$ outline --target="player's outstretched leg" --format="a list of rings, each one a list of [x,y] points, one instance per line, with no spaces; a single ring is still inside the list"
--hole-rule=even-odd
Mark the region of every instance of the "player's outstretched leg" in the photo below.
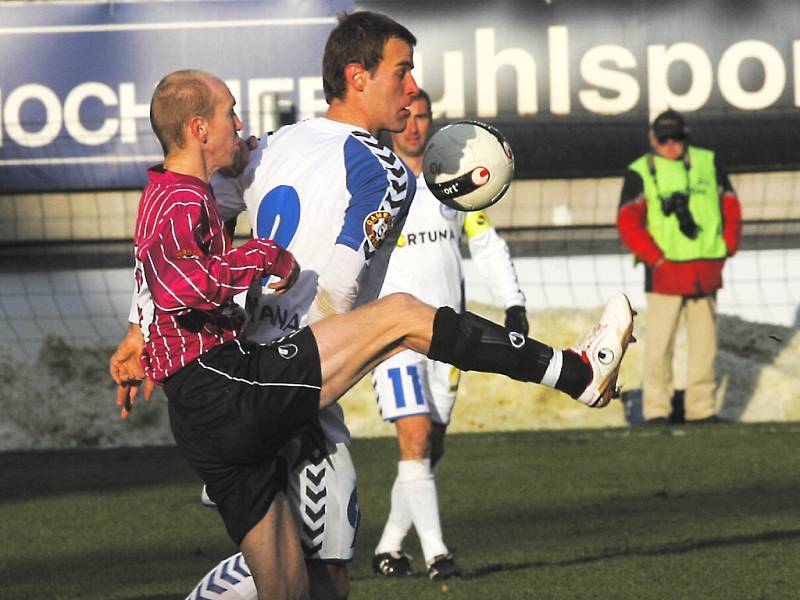
[[[516,380],[536,382],[562,391],[590,407],[606,406],[616,392],[615,386],[622,358],[632,338],[634,313],[626,296],[619,292],[610,299],[600,319],[593,329],[582,336],[573,347],[559,351],[515,332],[511,332],[468,312],[459,314],[444,308],[438,310],[428,357],[452,364],[462,369],[502,373]]]
[[[325,319],[312,325],[319,352],[323,381],[319,407],[324,408],[335,401],[376,365],[405,348],[425,354],[432,359],[451,364],[464,371],[472,370],[504,374],[516,380],[540,383],[555,388],[592,407],[605,406],[612,397],[621,361],[632,337],[633,313],[626,295],[617,294],[611,298],[598,324],[572,348],[560,351],[469,312],[457,313],[448,307],[435,309],[407,294],[399,293],[390,295],[353,311]]]

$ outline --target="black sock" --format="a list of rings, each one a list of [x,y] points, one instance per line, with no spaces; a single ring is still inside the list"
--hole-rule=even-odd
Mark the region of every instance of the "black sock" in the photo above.
[[[576,399],[586,388],[590,382],[592,377],[592,372],[591,368],[579,355],[572,351],[568,350],[563,350],[562,355],[563,359],[561,373],[555,386],[555,388],[569,395]]]
[[[459,313],[448,307],[440,307],[436,314],[433,326],[433,334],[429,351],[427,356],[432,359],[450,364],[464,371],[471,370],[503,374],[520,381],[541,382],[553,355],[553,349],[549,346],[515,332],[511,332],[503,327],[469,312]]]

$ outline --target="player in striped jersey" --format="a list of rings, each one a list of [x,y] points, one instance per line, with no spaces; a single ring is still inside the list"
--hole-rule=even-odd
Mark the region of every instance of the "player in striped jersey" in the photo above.
[[[243,126],[233,109],[233,99],[226,87],[213,77],[189,70],[166,77],[154,99],[153,114],[164,116],[151,118],[155,130],[165,149],[165,162],[148,170],[149,183],[142,193],[138,209],[134,241],[137,319],[144,339],[144,367],[149,377],[156,381],[164,381],[212,348],[233,340],[242,322],[232,296],[248,289],[253,279],[275,274],[274,291],[283,293],[296,279],[299,269],[291,254],[270,240],[254,239],[234,250],[218,212],[208,179],[218,168],[228,165],[239,150],[238,132]],[[189,95],[189,88],[196,99],[190,107],[198,114],[192,133],[211,149],[200,157],[186,157],[175,150],[184,140],[173,133],[181,122],[183,111],[172,109],[172,104],[189,104],[181,95]]]
[[[459,372],[448,365],[435,362],[413,351],[404,351],[378,366],[372,376],[382,418],[396,425],[400,453],[397,474],[391,493],[390,513],[373,558],[373,570],[385,576],[398,577],[411,575],[410,556],[402,552],[402,542],[413,523],[421,544],[429,576],[433,579],[447,579],[460,573],[443,539],[433,470],[444,452],[444,439],[458,388]],[[483,279],[506,310],[506,327],[524,335],[528,333],[524,295],[520,289],[507,245],[498,234],[484,211],[466,213],[453,210],[440,202],[430,193],[421,174],[423,153],[431,125],[431,103],[428,94],[421,90],[409,107],[411,112],[406,129],[392,135],[393,150],[412,168],[417,177],[417,194],[390,260],[381,296],[397,292],[407,292],[434,306],[448,306],[459,311],[465,310],[464,282],[460,244],[463,233],[466,237],[471,255]]]
[[[419,90],[411,74],[414,35],[384,16],[364,12],[344,18],[330,36],[323,59],[324,83],[330,108],[324,117],[309,119],[263,136],[240,177],[215,177],[212,183],[222,218],[228,222],[246,209],[254,237],[270,237],[293,254],[303,268],[293,288],[280,296],[262,283],[252,288],[247,300],[247,339],[266,344],[327,316],[350,310],[359,294],[359,302],[376,299],[393,241],[415,192],[415,177],[403,162],[375,138],[382,129],[403,129],[411,98]],[[320,413],[320,432],[310,431],[289,443],[284,453],[290,466],[289,481],[290,500],[299,524],[302,547],[310,577],[312,597],[346,598],[349,587],[346,567],[352,559],[360,514],[356,490],[356,476],[349,450],[350,435],[338,402]],[[348,64],[356,57],[370,71],[368,46],[382,49],[375,70],[375,83],[399,82],[400,102],[375,85],[360,95],[361,82],[366,74],[358,71],[348,78]],[[355,111],[358,96],[371,99],[367,110]]]
[[[321,117],[283,128],[261,140],[242,176],[234,179],[219,177],[212,181],[221,214],[227,221],[246,208],[254,237],[270,237],[289,250],[303,267],[293,288],[279,296],[263,283],[251,289],[247,301],[248,323],[246,328],[247,338],[264,344],[330,315],[350,310],[360,290],[373,289],[373,301],[382,282],[381,256],[372,257],[391,248],[395,227],[404,217],[414,193],[414,178],[403,163],[368,131],[358,126]],[[313,583],[327,579],[340,591],[337,597],[346,597],[347,582],[346,565],[352,559],[359,516],[355,472],[349,452],[350,435],[339,403],[320,413],[322,442],[314,443],[311,432],[291,442],[285,451],[290,467],[290,494],[301,528],[301,542]],[[317,575],[317,571],[330,571],[329,576]]]
[[[216,177],[213,187],[223,220],[233,218],[241,211],[249,208],[254,236],[273,238],[289,249],[304,266],[294,287],[280,296],[266,285],[257,285],[248,302],[250,317],[246,332],[249,340],[265,343],[297,330],[303,325],[350,308],[359,289],[362,301],[376,298],[388,260],[381,255],[394,245],[381,243],[403,219],[414,192],[415,179],[396,156],[374,137],[383,129],[403,129],[411,97],[418,89],[411,75],[413,34],[383,15],[365,12],[346,17],[331,35],[323,61],[325,73],[323,80],[331,107],[326,116],[291,126],[265,137],[252,152],[247,170],[238,178]],[[346,597],[348,589],[346,565],[352,557],[359,514],[355,485],[355,471],[347,449],[350,439],[339,405],[334,405],[319,414],[324,438],[321,444],[308,443],[309,439],[293,439],[284,453],[292,468],[289,479],[292,504],[301,527],[301,545],[307,559],[313,597]],[[356,59],[364,64],[354,70]]]
[[[271,344],[262,345],[240,339],[229,311],[230,301],[247,283],[276,274],[280,279],[269,284],[279,291],[289,289],[299,271],[292,255],[268,240],[253,240],[240,249],[232,249],[214,206],[208,181],[214,171],[233,163],[241,125],[233,110],[233,97],[219,78],[196,72],[177,72],[166,77],[156,88],[151,106],[151,122],[165,150],[165,164],[150,171],[151,183],[143,194],[136,237],[138,319],[148,328],[143,361],[146,373],[164,386],[176,443],[209,488],[232,539],[241,547],[261,598],[306,597],[308,585],[299,539],[286,495],[286,467],[278,454],[285,444],[308,427],[320,411],[328,407],[378,363],[407,348],[461,368],[503,373],[520,380],[546,383],[592,406],[608,402],[632,326],[631,308],[622,294],[612,299],[596,329],[573,351],[559,351],[468,313],[459,314],[447,307],[435,309],[406,294],[393,294],[348,313],[327,317]],[[349,76],[361,75],[368,87],[380,77],[354,68]],[[117,383],[127,383],[129,375],[117,370]],[[389,117],[402,119],[407,112],[400,108]],[[189,344],[190,334],[198,334],[198,343]]]

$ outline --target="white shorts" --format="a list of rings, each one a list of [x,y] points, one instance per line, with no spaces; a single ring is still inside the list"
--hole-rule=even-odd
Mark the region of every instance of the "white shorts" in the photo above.
[[[444,425],[449,425],[459,383],[460,371],[450,365],[432,360],[421,354],[406,350],[386,360],[373,370],[372,380],[382,418],[386,421],[392,421],[409,416],[429,414],[432,422]]]
[[[303,455],[308,457],[297,461],[303,442],[299,437],[289,443],[283,453],[286,457],[289,468],[289,499],[299,525],[301,544],[306,559],[328,561],[350,561],[353,557],[355,542],[360,516],[356,487],[356,474],[347,443],[330,441],[332,437],[327,426],[322,411],[320,415],[323,428],[327,435],[325,443],[327,454],[317,451],[310,456],[304,451]]]

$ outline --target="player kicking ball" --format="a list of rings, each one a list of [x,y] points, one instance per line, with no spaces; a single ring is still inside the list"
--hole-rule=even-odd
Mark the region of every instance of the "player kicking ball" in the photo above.
[[[292,287],[299,269],[292,255],[269,240],[253,239],[234,249],[218,215],[209,182],[213,173],[234,163],[242,125],[235,112],[233,95],[218,77],[198,71],[178,71],[167,76],[157,85],[151,104],[151,124],[165,152],[164,164],[149,169],[150,182],[141,195],[135,237],[137,311],[145,342],[143,361],[146,374],[165,388],[175,442],[215,499],[228,533],[243,553],[260,599],[308,597],[308,581],[298,535],[286,493],[286,467],[279,455],[280,448],[314,422],[319,411],[331,405],[376,365],[406,348],[461,369],[503,373],[515,379],[549,385],[592,407],[610,402],[622,358],[633,333],[633,312],[624,294],[613,295],[596,327],[570,349],[559,351],[470,313],[431,307],[406,294],[393,294],[347,313],[326,318],[266,346],[240,339],[232,299],[254,281],[273,274],[278,280],[271,284],[278,293]]]

